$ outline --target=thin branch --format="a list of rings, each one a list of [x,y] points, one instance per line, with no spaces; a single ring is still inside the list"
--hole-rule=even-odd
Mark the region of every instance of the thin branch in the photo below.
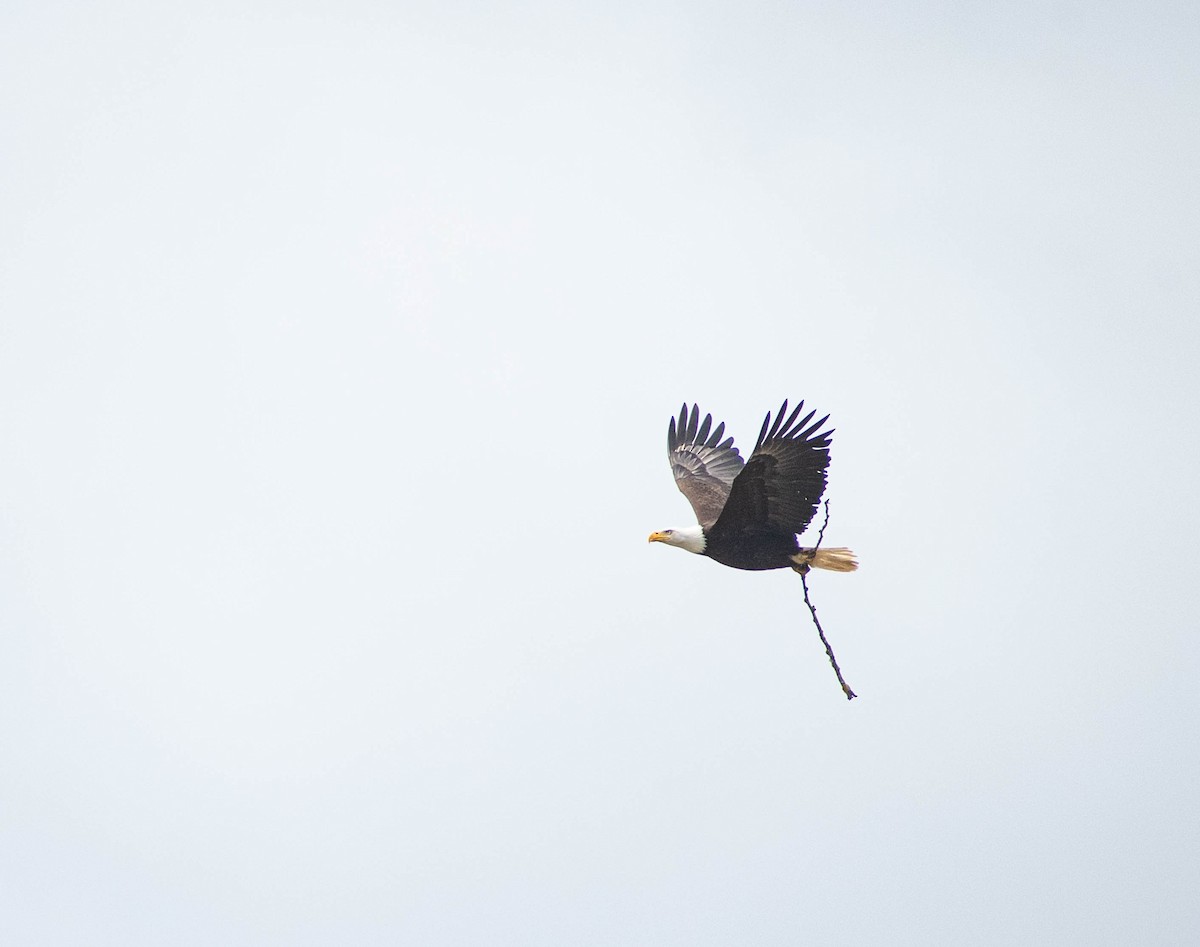
[[[832,649],[827,639],[817,616],[816,610],[809,598],[809,592],[806,579],[806,575],[802,574],[802,583],[804,591],[804,600],[810,611],[813,620],[824,648],[837,677],[839,683],[848,700],[852,700],[857,696],[846,683]]]
[[[845,681],[832,649],[826,637],[817,615],[816,609],[811,602],[806,578],[807,572],[807,567],[801,574],[805,603],[808,607],[822,643],[842,689],[848,700],[852,700],[857,696]],[[814,548],[814,553],[820,546],[827,525],[829,521],[829,501],[825,500],[825,517]]]
[[[825,530],[829,522],[829,501],[827,498],[824,503],[825,513],[823,523],[819,531],[818,537],[815,545],[813,548],[814,554],[818,548],[819,550],[824,534]]]

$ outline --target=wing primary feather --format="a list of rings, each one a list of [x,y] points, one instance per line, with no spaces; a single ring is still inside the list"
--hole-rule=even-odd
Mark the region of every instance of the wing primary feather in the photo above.
[[[717,447],[724,432],[725,426],[724,422],[720,422],[712,434],[707,443],[706,446],[711,447]]]
[[[707,440],[712,424],[712,418],[711,414],[707,414],[697,434],[695,443],[701,444]]]
[[[762,444],[767,432],[768,426],[770,424],[772,417],[770,412],[767,413],[763,423],[756,443],[755,450]]]
[[[828,420],[830,416],[828,414],[822,418],[805,430],[798,436],[807,439],[816,433]],[[809,421],[807,417],[801,424],[805,424]],[[824,433],[828,434],[832,434],[832,430]]]
[[[694,443],[699,417],[699,412],[698,405],[693,405],[687,423],[687,428],[685,438],[685,443],[689,444]]]
[[[818,443],[819,446],[828,446],[832,440],[832,436],[836,429],[830,429],[819,434],[820,441]]]
[[[786,414],[788,406],[788,401],[786,398],[783,402],[770,431],[767,436],[767,440],[771,440],[777,436],[783,419]]]
[[[676,450],[685,439],[687,423],[688,407],[685,402],[681,407],[677,424],[676,419],[672,419],[671,427],[674,440],[671,444],[671,450]]]
[[[672,417],[669,424],[668,439],[668,446],[669,452],[674,452],[677,445],[676,424],[676,419]]]

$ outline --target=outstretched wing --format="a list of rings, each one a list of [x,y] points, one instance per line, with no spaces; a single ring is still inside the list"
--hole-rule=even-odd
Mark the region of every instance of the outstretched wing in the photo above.
[[[828,419],[828,415],[811,424],[815,410],[797,420],[805,404],[802,400],[789,416],[785,399],[773,423],[770,412],[766,416],[754,451],[735,480],[713,533],[739,534],[745,531],[790,534],[802,533],[814,516],[825,488],[832,430],[819,431]]]
[[[722,422],[712,431],[712,415],[707,415],[700,423],[698,406],[693,405],[690,411],[684,403],[678,419],[671,418],[668,435],[669,456],[672,473],[680,490],[688,500],[701,524],[710,524],[717,519],[725,505],[733,483],[743,468],[743,461],[731,437],[721,441],[726,426]]]

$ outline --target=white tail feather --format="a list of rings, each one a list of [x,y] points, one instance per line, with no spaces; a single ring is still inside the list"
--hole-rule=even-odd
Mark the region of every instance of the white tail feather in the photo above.
[[[841,547],[822,547],[817,549],[803,548],[791,558],[796,565],[793,567],[796,571],[805,572],[812,567],[838,572],[852,572],[858,568],[858,563],[854,554],[849,548]]]

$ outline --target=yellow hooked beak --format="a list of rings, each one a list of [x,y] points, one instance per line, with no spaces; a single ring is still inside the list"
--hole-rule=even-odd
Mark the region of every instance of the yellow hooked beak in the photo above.
[[[648,537],[648,542],[666,542],[668,534],[664,532],[654,532]]]

